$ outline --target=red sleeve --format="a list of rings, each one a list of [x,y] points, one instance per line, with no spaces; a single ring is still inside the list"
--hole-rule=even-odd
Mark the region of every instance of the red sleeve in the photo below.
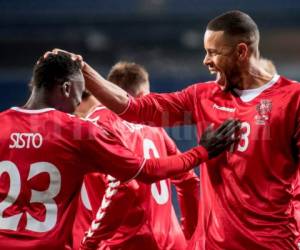
[[[143,182],[151,183],[177,175],[187,171],[193,168],[208,159],[208,154],[205,148],[198,146],[182,154],[158,159],[150,159],[146,160],[126,148],[119,137],[112,133],[107,129],[101,126],[98,126],[91,122],[85,122],[88,129],[84,129],[81,142],[81,154],[83,158],[82,161],[87,167],[87,171],[93,172],[97,171],[114,176],[116,178],[121,181],[127,181],[135,178]]]
[[[122,181],[126,181],[137,175],[137,174],[141,169],[144,164],[145,159],[135,154],[125,146],[120,137],[119,137],[106,128],[102,126],[98,126],[90,122],[86,122],[87,130],[83,131],[83,138],[81,141],[81,146],[82,164],[85,164],[87,167],[87,172],[93,172],[98,171],[102,173],[111,175],[118,179]]]
[[[128,212],[134,203],[136,191],[138,188],[138,183],[134,180],[128,183],[122,184],[117,180],[111,176],[107,176],[106,183],[106,191],[101,204],[95,218],[92,222],[90,227],[86,233],[81,243],[81,249],[97,249],[98,244],[103,240],[109,239],[113,235],[117,229],[122,223]]]
[[[188,171],[197,166],[208,159],[208,154],[205,148],[201,146],[198,146],[186,152],[181,154],[170,156],[163,158],[154,158],[146,160],[143,167],[135,178],[143,182],[152,183],[162,179],[166,179],[183,173]]]
[[[119,115],[124,119],[133,122],[146,124],[152,126],[159,126],[163,127],[194,123],[192,117],[192,113],[193,107],[192,102],[194,90],[193,86],[192,86],[179,92],[172,93],[156,94],[151,94],[138,98],[131,98],[126,109]]]

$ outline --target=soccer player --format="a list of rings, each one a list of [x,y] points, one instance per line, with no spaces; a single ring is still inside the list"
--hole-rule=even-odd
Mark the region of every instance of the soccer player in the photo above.
[[[202,165],[200,169],[200,204],[197,229],[187,249],[256,249],[298,249],[296,239],[299,234],[295,218],[292,198],[294,194],[293,186],[299,167],[300,127],[300,84],[281,76],[268,73],[260,66],[259,33],[257,25],[250,16],[240,11],[230,11],[213,18],[207,25],[204,37],[204,44],[206,55],[203,62],[212,74],[217,74],[217,80],[193,85],[179,92],[164,94],[152,94],[139,98],[132,98],[123,90],[105,80],[86,63],[83,69],[84,75],[87,82],[87,86],[102,103],[129,121],[161,126],[189,123],[196,124],[199,135],[203,133],[205,125],[212,122],[217,125],[230,117],[236,117],[242,121],[241,138],[228,152]]]
[[[79,206],[74,225],[73,234],[74,249],[78,249],[80,241],[89,227],[99,208],[98,214],[103,214],[100,219],[96,219],[82,244],[82,249],[97,249],[97,245],[100,241],[99,249],[140,249],[142,244],[147,244],[147,250],[167,249],[180,250],[186,248],[186,241],[175,214],[171,199],[171,182],[175,185],[179,199],[182,215],[183,230],[187,239],[191,238],[197,223],[199,191],[199,178],[191,171],[171,179],[164,180],[150,185],[135,181],[112,186],[118,180],[112,181],[112,177],[99,174],[90,174],[85,177]],[[112,112],[98,103],[93,96],[85,93],[84,100],[78,109],[81,114],[86,110],[96,110],[88,115],[89,119],[97,121],[99,125],[108,127],[118,135],[120,134],[129,147],[135,152],[148,158],[153,157],[160,157],[177,154],[178,150],[175,144],[162,128],[156,128],[125,122]],[[109,80],[120,86],[133,96],[138,97],[149,93],[150,89],[148,74],[142,66],[134,63],[120,62],[113,66],[108,76]],[[105,195],[102,202],[102,196],[111,189],[116,190],[112,196]],[[107,191],[102,191],[105,186]]]
[[[23,249],[40,250],[67,249],[70,244],[71,232],[78,195],[85,174],[89,172],[98,171],[114,176],[121,181],[126,181],[135,178],[149,183],[181,173],[190,169],[201,162],[220,153],[232,141],[231,137],[238,124],[234,121],[228,121],[214,132],[210,127],[198,146],[183,154],[159,159],[146,159],[135,154],[124,146],[121,140],[104,127],[99,127],[88,121],[81,120],[66,113],[72,113],[81,100],[82,93],[85,85],[80,62],[63,53],[55,55],[50,53],[47,57],[41,58],[35,66],[33,72],[31,96],[23,108],[12,108],[0,113],[0,122],[2,126],[0,137],[0,249],[11,250]]]

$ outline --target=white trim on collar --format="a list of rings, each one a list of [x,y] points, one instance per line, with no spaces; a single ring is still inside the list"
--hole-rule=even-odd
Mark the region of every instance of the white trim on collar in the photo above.
[[[260,87],[253,89],[248,89],[244,90],[234,89],[235,93],[237,93],[240,97],[243,102],[249,102],[256,98],[258,96],[265,90],[269,88],[275,84],[278,80],[280,76],[276,74],[275,74],[271,80],[267,83]]]
[[[98,107],[100,106],[97,107],[92,109],[86,116],[86,117],[88,120],[93,113],[94,115],[94,112],[105,109],[109,109],[108,108],[104,106],[102,106]]]
[[[21,107],[12,107],[11,109],[15,111],[21,112],[22,113],[33,114],[37,114],[46,112],[56,110],[53,108],[46,108],[33,110],[20,108]]]

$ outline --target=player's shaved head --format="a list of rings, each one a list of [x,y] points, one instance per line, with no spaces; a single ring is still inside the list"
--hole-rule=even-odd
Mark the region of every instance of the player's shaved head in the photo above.
[[[224,35],[229,38],[231,42],[238,43],[242,43],[240,42],[246,43],[256,54],[258,51],[259,39],[260,37],[258,28],[255,22],[250,16],[245,13],[240,11],[234,10],[235,11],[230,11],[216,17],[209,22],[207,26],[207,30],[216,31],[224,31]]]
[[[108,80],[112,82],[125,90],[131,94],[131,95],[136,96],[140,95],[141,89],[145,87],[149,88],[149,77],[147,72],[144,67],[138,64],[131,62],[119,62],[113,66],[108,75]]]
[[[33,76],[31,82],[32,87],[50,89],[57,85],[61,85],[65,82],[70,80],[71,77],[77,74],[81,74],[81,66],[79,62],[72,60],[68,54],[62,53],[61,52],[57,54],[50,54],[45,58],[42,56],[34,67],[33,72]]]

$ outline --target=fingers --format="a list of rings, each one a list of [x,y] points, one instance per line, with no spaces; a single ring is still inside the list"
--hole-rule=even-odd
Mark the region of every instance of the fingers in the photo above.
[[[235,135],[234,137],[235,132],[237,132],[240,128],[240,123],[236,123],[232,126],[229,126],[227,130],[225,128],[222,132],[222,136],[225,137],[232,137],[234,140]]]
[[[232,126],[233,125],[235,120],[231,119],[229,119],[224,122],[217,128],[215,132],[219,134],[220,134],[225,130],[226,130],[228,126]]]
[[[80,62],[81,66],[82,67],[83,67],[85,63],[84,64],[83,57],[80,55],[69,52],[68,51],[56,48],[51,51],[46,51],[48,52],[44,53],[43,58],[46,59],[49,55],[53,54],[56,55],[60,53],[63,53],[69,55],[73,61],[77,61]],[[38,60],[37,65],[39,62]]]
[[[50,51],[46,51],[48,52],[44,53],[43,58],[45,59],[46,58],[51,54],[53,53]]]
[[[212,122],[211,124],[210,124],[205,128],[204,133],[205,134],[209,133],[213,131],[214,125]]]
[[[225,121],[216,131],[216,133],[220,135],[221,136],[225,136],[228,132],[230,130],[235,127],[239,126],[240,122],[238,120],[234,119],[229,119]]]
[[[83,59],[81,55],[76,54],[69,52],[68,51],[56,48],[52,50],[52,53],[57,54],[60,52],[63,53],[70,55],[73,61],[74,60],[83,61]]]
[[[56,48],[51,51],[56,54],[59,52],[68,53],[66,54],[71,54],[71,53],[65,50],[59,49],[60,48]]]

